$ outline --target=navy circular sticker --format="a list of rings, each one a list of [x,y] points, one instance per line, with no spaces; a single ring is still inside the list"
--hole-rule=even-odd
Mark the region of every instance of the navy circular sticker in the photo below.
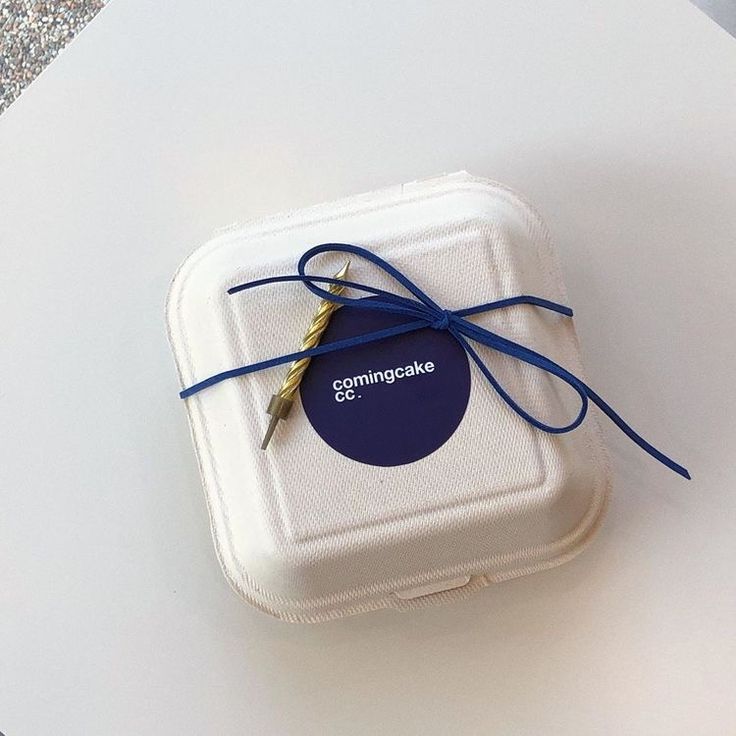
[[[466,353],[449,332],[429,328],[313,358],[300,386],[300,394],[304,410],[313,428],[327,444],[340,453],[356,461],[377,466],[393,466],[415,462],[437,450],[453,435],[464,415],[470,394],[470,370]],[[371,310],[343,308],[335,312],[322,338],[322,344],[394,326],[410,320],[405,316]]]

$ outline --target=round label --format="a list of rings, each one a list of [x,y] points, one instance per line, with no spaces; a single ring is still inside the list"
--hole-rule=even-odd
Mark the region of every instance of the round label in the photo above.
[[[454,433],[465,413],[470,393],[470,370],[466,352],[449,333],[429,328],[313,358],[300,386],[300,394],[304,410],[313,428],[327,444],[340,453],[356,461],[377,466],[393,466],[415,462],[440,448]],[[371,310],[342,308],[334,313],[322,339],[322,344],[394,326],[412,320],[404,316]]]

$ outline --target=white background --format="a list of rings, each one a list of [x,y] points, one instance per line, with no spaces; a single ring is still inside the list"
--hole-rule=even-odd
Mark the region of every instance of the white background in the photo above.
[[[224,2],[116,0],[105,10],[0,119],[0,730],[7,734],[517,734],[736,734],[736,394],[734,390],[736,285],[736,42],[694,7],[669,0],[599,2]],[[591,382],[644,435],[691,469],[691,484],[661,467],[606,424],[617,479],[610,512],[595,544],[576,560],[558,569],[487,589],[466,602],[405,614],[387,611],[316,626],[286,625],[250,609],[231,592],[218,568],[162,318],[167,281],[181,260],[216,228],[230,222],[460,168],[519,188],[542,212],[557,240]]]

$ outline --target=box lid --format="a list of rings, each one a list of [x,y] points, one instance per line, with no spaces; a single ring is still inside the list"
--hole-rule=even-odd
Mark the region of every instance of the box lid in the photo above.
[[[596,528],[610,485],[608,466],[594,416],[572,433],[551,436],[534,428],[511,411],[473,365],[467,406],[456,429],[440,447],[415,462],[389,466],[359,462],[335,450],[315,430],[298,402],[266,452],[259,446],[269,418],[264,409],[285,375],[282,367],[223,382],[187,399],[186,405],[207,499],[213,535],[223,570],[234,589],[255,606],[287,620],[317,620],[387,606],[404,608],[464,595],[489,583],[558,564],[577,552]],[[566,295],[547,229],[531,207],[505,186],[459,173],[238,225],[219,234],[186,260],[173,279],[167,306],[169,334],[183,387],[227,369],[296,351],[318,301],[302,284],[290,283],[228,296],[227,289],[238,283],[294,271],[299,256],[309,247],[322,242],[356,242],[396,265],[447,310],[525,293],[565,303]],[[583,373],[572,321],[525,304],[477,316],[473,321],[551,357],[578,376]],[[481,355],[501,383],[524,407],[553,421],[572,412],[568,388],[542,372],[486,349]],[[393,290],[397,288],[364,262],[351,263],[350,279]],[[339,255],[326,255],[319,263],[319,273],[330,276],[343,265]]]

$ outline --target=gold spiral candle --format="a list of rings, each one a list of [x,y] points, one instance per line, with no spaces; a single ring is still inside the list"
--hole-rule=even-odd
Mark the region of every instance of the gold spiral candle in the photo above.
[[[293,362],[290,367],[278,392],[272,396],[266,412],[271,416],[268,427],[261,446],[262,451],[266,449],[280,420],[287,417],[293,404],[295,393],[312,358],[307,357]],[[307,350],[318,345],[333,313],[339,308],[339,304],[323,299],[320,304],[301,343],[300,350]],[[337,284],[329,284],[328,291],[332,294],[339,295],[344,291],[344,287]],[[349,260],[340,271],[334,275],[334,279],[343,279],[347,274],[350,263]]]

